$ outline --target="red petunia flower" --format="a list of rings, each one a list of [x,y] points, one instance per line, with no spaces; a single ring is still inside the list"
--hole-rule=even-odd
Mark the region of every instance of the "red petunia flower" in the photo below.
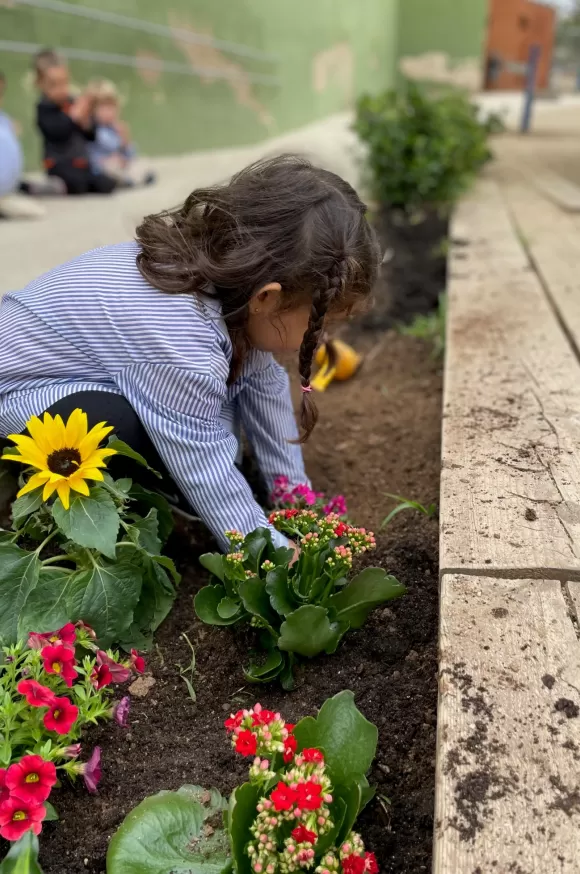
[[[29,705],[38,707],[43,706],[50,706],[56,698],[55,694],[52,690],[36,681],[37,680],[22,680],[18,683],[17,688],[18,692],[26,697],[26,700]]]
[[[294,838],[297,843],[306,843],[315,844],[317,839],[317,835],[315,832],[308,830],[304,825],[300,825],[291,832],[292,837]]]
[[[301,751],[301,755],[306,762],[317,763],[324,763],[324,756],[320,749],[314,748],[307,748]]]
[[[46,815],[46,808],[42,805],[29,804],[11,796],[0,805],[0,836],[9,841],[18,841],[26,831],[32,830],[36,836],[41,832],[42,822]]]
[[[297,741],[295,737],[291,734],[289,734],[284,743],[283,759],[285,763],[291,762],[293,758],[297,748]]]
[[[257,739],[254,733],[249,730],[243,730],[237,735],[235,749],[239,753],[245,756],[255,755],[257,750]]]
[[[370,852],[366,852],[364,856],[365,866],[365,871],[369,874],[378,874],[379,868],[375,854]]]
[[[55,765],[38,755],[26,755],[19,762],[11,765],[8,769],[5,779],[5,785],[12,795],[28,805],[42,804],[49,796],[52,788],[57,780]]]
[[[67,746],[63,751],[64,756],[71,759],[76,759],[80,755],[82,748],[81,743],[76,743]]]
[[[76,641],[76,630],[73,623],[68,623],[48,638],[52,641],[60,641],[65,644],[74,645]]]
[[[89,760],[80,766],[79,771],[82,775],[87,789],[91,794],[95,794],[102,775],[102,771],[100,762],[101,758],[101,750],[99,746],[95,747]]]
[[[240,727],[242,722],[244,718],[244,714],[243,710],[238,710],[236,714],[232,714],[229,718],[225,720],[224,725],[228,731],[232,731],[236,728]]]
[[[108,656],[106,652],[99,650],[96,657],[97,664],[99,667],[104,666],[109,669],[111,676],[111,681],[114,683],[123,683],[130,679],[131,675],[131,669],[117,662],[109,656]]]
[[[144,673],[146,665],[145,660],[135,649],[131,649],[131,663],[135,671],[139,674]]]
[[[99,690],[111,684],[112,680],[112,673],[108,666],[103,664],[99,666],[95,665],[91,674],[91,682],[94,687]]]
[[[342,869],[345,874],[364,874],[365,870],[365,860],[361,855],[352,854],[351,855],[342,860]]]
[[[298,801],[297,799],[298,808],[306,810],[318,810],[322,804],[322,796],[321,798],[322,789],[321,785],[312,781],[308,781],[305,783],[298,784],[297,789]]]
[[[48,730],[55,731],[60,734],[65,735],[69,733],[78,716],[78,707],[72,704],[67,697],[56,697],[49,710],[45,715],[43,721],[45,726]]]
[[[74,668],[75,660],[75,652],[70,646],[62,644],[45,646],[41,651],[41,655],[44,661],[43,666],[45,671],[50,674],[55,674],[61,677],[69,688],[72,686],[74,680],[78,675]]]
[[[276,811],[283,811],[290,810],[297,801],[298,797],[297,791],[293,789],[285,783],[279,782],[275,790],[271,793],[270,798]]]
[[[6,769],[0,768],[0,805],[10,796],[10,792],[5,783],[6,773],[7,773]]]

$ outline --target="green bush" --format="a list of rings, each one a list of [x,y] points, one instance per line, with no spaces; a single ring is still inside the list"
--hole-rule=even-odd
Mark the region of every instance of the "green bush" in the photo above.
[[[368,163],[374,196],[382,203],[397,208],[413,209],[426,205],[445,205],[453,203],[469,184],[477,172],[491,156],[487,141],[490,127],[478,121],[477,110],[463,94],[453,91],[437,97],[431,97],[416,85],[408,84],[402,92],[389,91],[376,96],[364,95],[359,99],[354,129],[368,148]]]

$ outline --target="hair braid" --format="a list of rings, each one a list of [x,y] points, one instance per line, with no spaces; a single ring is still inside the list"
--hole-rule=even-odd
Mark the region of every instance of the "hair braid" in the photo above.
[[[309,322],[299,350],[299,372],[303,391],[300,415],[300,420],[302,431],[299,442],[304,443],[313,431],[318,419],[318,411],[310,390],[310,380],[315,353],[323,335],[325,318],[329,308],[343,289],[346,273],[346,261],[340,261],[333,266],[321,285],[313,294]]]

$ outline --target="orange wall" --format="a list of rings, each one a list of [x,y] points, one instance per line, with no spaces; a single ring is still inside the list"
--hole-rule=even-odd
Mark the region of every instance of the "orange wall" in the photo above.
[[[541,53],[537,81],[537,87],[544,90],[548,87],[555,33],[556,17],[555,10],[551,7],[528,0],[490,0],[490,8],[486,57],[496,55],[506,60],[522,62],[527,61],[531,44],[541,45]],[[486,80],[486,89],[491,90],[522,90],[525,83],[525,76],[503,71],[495,81]]]

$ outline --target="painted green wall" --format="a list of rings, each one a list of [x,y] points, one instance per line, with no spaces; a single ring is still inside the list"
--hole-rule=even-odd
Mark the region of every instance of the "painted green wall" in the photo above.
[[[197,76],[173,73],[147,74],[128,67],[73,60],[70,65],[74,81],[80,85],[99,75],[114,80],[126,101],[124,114],[143,153],[164,154],[255,142],[349,107],[357,93],[392,86],[395,73],[398,0],[365,0],[364,8],[350,0],[161,0],[87,0],[84,5],[180,28],[187,28],[278,55],[278,61],[266,63],[135,31],[42,10],[0,4],[0,35],[7,40],[131,55],[142,53],[168,61],[207,67],[227,65],[239,72],[258,72],[279,77],[281,84],[273,86],[243,82],[237,85],[222,80],[204,81]],[[31,167],[37,160],[40,149],[33,122],[35,96],[30,74],[30,59],[26,56],[0,52],[0,67],[8,77],[5,109],[21,124],[26,154]]]

